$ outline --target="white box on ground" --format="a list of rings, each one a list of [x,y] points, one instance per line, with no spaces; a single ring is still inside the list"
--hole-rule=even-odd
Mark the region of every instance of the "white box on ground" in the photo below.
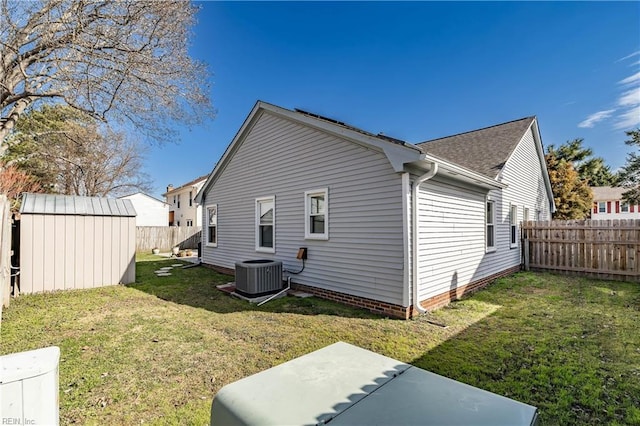
[[[528,426],[537,424],[537,409],[532,406],[416,368],[410,365],[343,342],[339,342],[225,386],[218,392],[212,403],[211,425],[322,425],[328,423],[332,425],[437,425]]]
[[[0,357],[0,424],[29,425],[59,425],[59,419],[59,367],[60,351],[58,347],[49,347],[35,350],[5,355]]]

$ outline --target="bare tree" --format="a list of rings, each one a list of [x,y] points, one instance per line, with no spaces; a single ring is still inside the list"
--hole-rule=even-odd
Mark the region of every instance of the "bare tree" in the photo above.
[[[107,1],[83,0],[36,0],[32,1],[0,0],[0,156],[6,149],[6,138],[20,116],[33,104],[39,101],[62,102],[95,118],[104,121],[111,119],[131,123],[146,135],[162,141],[170,136],[172,123],[188,126],[212,117],[214,113],[208,94],[206,66],[188,55],[188,43],[197,10],[190,2],[177,0],[153,1],[131,0]]]
[[[44,105],[41,109],[29,111],[18,120],[15,130],[8,139],[8,150],[3,158],[5,162],[15,165],[21,170],[36,178],[47,191],[65,194],[89,196],[116,196],[138,191],[150,191],[149,177],[142,172],[144,151],[137,143],[126,138],[123,133],[113,131],[89,116],[70,107],[61,105],[53,106]]]
[[[11,204],[11,211],[18,211],[21,203],[21,197],[24,192],[41,192],[42,188],[36,178],[19,169],[14,165],[0,167],[0,193],[6,194]]]

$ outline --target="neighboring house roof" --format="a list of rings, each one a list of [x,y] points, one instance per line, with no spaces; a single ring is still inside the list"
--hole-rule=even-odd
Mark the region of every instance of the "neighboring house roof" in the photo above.
[[[620,187],[602,186],[604,187],[591,187],[593,194],[593,200],[596,201],[621,200],[623,194],[627,189]]]
[[[166,196],[180,191],[185,188],[194,186],[202,182],[206,181],[209,175],[208,174],[199,177],[178,187],[174,188],[171,190],[163,194],[163,196]]]
[[[51,194],[44,194],[24,193],[22,204],[20,211],[21,214],[41,214],[64,215],[107,216],[134,217],[137,215],[131,200],[125,200],[110,198],[75,196]]]
[[[484,128],[424,142],[417,144],[424,152],[452,162],[491,178],[496,178],[519,143],[527,130],[535,122],[535,117],[527,117],[520,119]]]
[[[162,204],[165,205],[169,205],[166,202],[151,196],[142,192],[137,192],[135,193],[119,197],[117,198],[120,199],[129,199],[134,196],[139,195],[146,197],[152,200]]]

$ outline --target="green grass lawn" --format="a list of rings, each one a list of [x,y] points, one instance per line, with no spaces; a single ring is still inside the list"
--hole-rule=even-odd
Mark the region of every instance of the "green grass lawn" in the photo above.
[[[152,271],[177,261],[147,255],[138,258],[136,285],[21,296],[3,311],[1,354],[54,345],[61,347],[60,380],[60,412],[62,424],[208,424],[210,406],[213,396],[223,385],[341,340],[493,392],[540,407],[542,424],[640,424],[640,288],[638,284],[598,281],[545,274],[523,273],[501,280],[469,298],[410,322],[386,319],[317,298],[301,299],[288,297],[271,302],[259,308],[216,291],[215,285],[232,280],[205,268],[174,269],[171,277],[157,278]],[[447,324],[445,329],[427,321]]]

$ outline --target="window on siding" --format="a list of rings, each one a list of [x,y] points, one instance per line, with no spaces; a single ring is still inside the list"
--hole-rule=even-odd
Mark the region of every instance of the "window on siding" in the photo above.
[[[189,206],[191,207],[193,204],[193,193],[191,190],[189,193]]]
[[[207,211],[207,238],[206,243],[208,246],[212,246],[217,247],[217,218],[218,214],[217,205],[210,205],[206,207]]]
[[[517,210],[517,205],[511,205],[510,208],[510,247],[512,248],[517,247],[518,243],[518,233]]]
[[[310,191],[305,192],[305,238],[310,239],[319,239],[328,240],[328,188],[318,190]]]
[[[525,207],[524,209],[523,207],[523,221],[529,221],[529,209]]]
[[[624,202],[620,204],[620,212],[623,213],[628,213],[629,211],[629,204],[625,202]]]
[[[487,200],[486,205],[486,251],[495,251],[495,202],[491,200]]]
[[[256,199],[256,251],[275,253],[275,197],[271,197],[268,197]]]
[[[606,213],[607,209],[606,207],[606,203],[605,201],[602,201],[598,202],[598,213]]]
[[[173,198],[173,204],[176,204],[176,195],[174,195]]]
[[[180,201],[181,203],[180,197],[181,199],[180,194],[178,194],[177,199],[177,208],[180,208]]]
[[[187,219],[186,222],[186,226],[190,227],[193,226],[193,220],[189,219]]]

